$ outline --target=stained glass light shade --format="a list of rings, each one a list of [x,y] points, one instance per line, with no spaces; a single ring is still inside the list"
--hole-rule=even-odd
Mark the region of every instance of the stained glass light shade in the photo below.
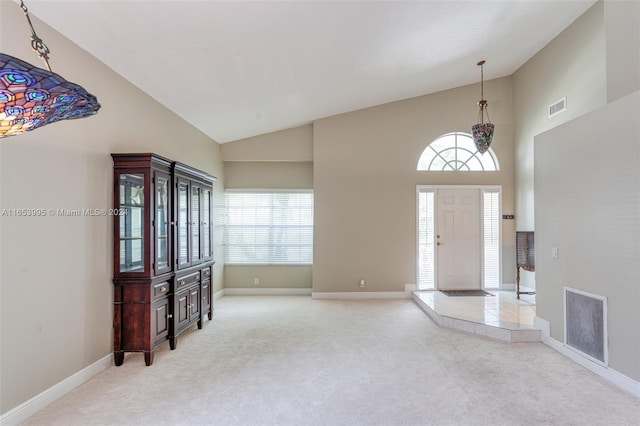
[[[37,67],[7,54],[0,53],[0,138],[18,135],[61,120],[82,118],[95,115],[101,107],[96,98],[79,85],[67,81],[57,74]]]
[[[472,135],[473,139],[478,151],[483,154],[489,149],[492,139],[494,131],[495,126],[491,123],[479,123],[472,126]]]

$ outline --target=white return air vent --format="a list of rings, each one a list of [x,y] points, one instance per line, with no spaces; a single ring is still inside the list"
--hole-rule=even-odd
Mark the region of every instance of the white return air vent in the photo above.
[[[566,97],[565,97],[561,99],[548,106],[548,117],[550,118],[565,111],[567,109],[566,106]]]
[[[565,345],[588,359],[604,366],[608,366],[607,323],[607,301],[606,297],[593,294],[564,286],[565,318]]]

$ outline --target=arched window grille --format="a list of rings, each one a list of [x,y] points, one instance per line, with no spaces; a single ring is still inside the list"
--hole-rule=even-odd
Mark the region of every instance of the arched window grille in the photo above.
[[[499,163],[495,154],[491,148],[483,154],[479,154],[470,134],[459,132],[454,132],[440,136],[425,148],[419,159],[417,169],[419,171],[500,171]]]

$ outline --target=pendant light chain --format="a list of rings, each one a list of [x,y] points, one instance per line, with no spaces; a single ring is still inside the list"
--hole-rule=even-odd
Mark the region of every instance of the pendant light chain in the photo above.
[[[481,60],[478,64],[481,68],[481,101],[485,100],[484,99],[483,84],[483,66],[485,62],[484,59],[482,62]]]
[[[50,50],[43,41],[36,33],[31,21],[27,8],[23,0],[21,0],[20,6],[25,15],[32,33],[31,42],[31,46],[34,51],[43,59],[49,71],[52,71],[49,63],[49,56]]]
[[[483,70],[483,66],[485,62],[484,60],[481,61],[476,64],[481,67],[481,100],[477,103],[480,107],[479,111],[478,120],[479,123],[484,123],[484,114],[486,111],[487,117],[487,122],[491,121],[489,116],[488,109],[488,102],[484,98],[484,83]]]

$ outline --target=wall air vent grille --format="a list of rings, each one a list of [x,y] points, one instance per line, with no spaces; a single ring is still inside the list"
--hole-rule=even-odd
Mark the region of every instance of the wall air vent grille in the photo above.
[[[568,287],[564,287],[565,317],[565,345],[588,359],[606,366],[608,365],[607,324],[607,298]]]
[[[548,117],[550,118],[558,114],[563,112],[567,109],[566,104],[566,97],[565,97],[561,99],[548,106]]]

